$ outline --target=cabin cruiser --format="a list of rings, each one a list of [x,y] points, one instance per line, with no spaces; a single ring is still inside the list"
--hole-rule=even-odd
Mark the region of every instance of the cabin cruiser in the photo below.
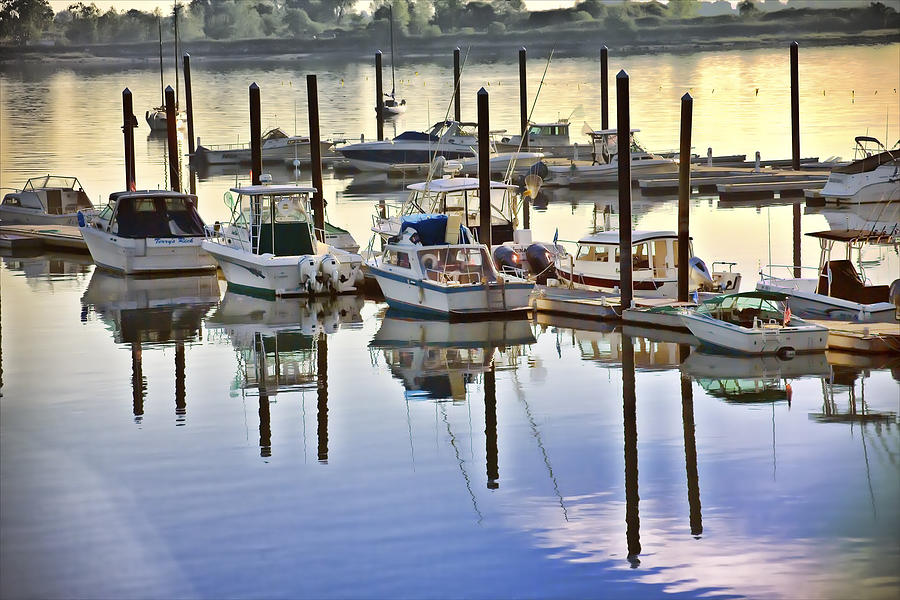
[[[618,178],[618,142],[616,128],[589,132],[592,146],[590,160],[553,160],[543,161],[546,168],[546,176],[539,171],[535,171],[544,176],[546,186],[567,186],[590,185],[616,182]],[[678,164],[676,160],[650,153],[639,144],[634,135],[640,129],[631,129],[630,149],[631,155],[631,174],[633,180],[647,174],[666,173],[677,173]]]
[[[405,131],[391,140],[365,142],[341,146],[337,150],[355,167],[364,171],[388,171],[393,165],[404,164],[412,164],[427,165],[437,156],[453,159],[469,157],[477,157],[477,135],[474,129],[478,125],[474,123],[463,123],[448,120],[436,123],[429,132]]]
[[[834,167],[825,185],[819,192],[819,196],[829,202],[858,204],[862,203],[889,202],[900,200],[900,147],[889,151],[875,137],[859,136],[855,138],[857,159],[848,164]]]
[[[513,275],[498,273],[485,246],[474,242],[470,231],[461,226],[460,216],[420,214],[403,217],[399,235],[391,239],[385,247],[382,256],[368,263],[369,272],[376,278],[389,306],[400,310],[451,317],[498,315],[506,313],[527,311],[534,283]]]
[[[791,310],[800,317],[865,322],[892,322],[895,317],[895,308],[890,297],[889,285],[873,285],[856,268],[852,259],[854,254],[858,257],[865,245],[897,246],[900,242],[900,225],[895,224],[880,230],[853,230],[812,232],[805,235],[818,239],[820,244],[820,260],[815,277],[779,277],[772,274],[773,265],[761,270],[757,290],[782,293],[790,297]],[[836,260],[832,259],[832,253],[835,243],[845,244],[844,258]]]
[[[203,249],[211,255],[222,270],[231,289],[270,296],[330,294],[354,292],[358,277],[361,282],[361,257],[318,240],[314,228],[309,202],[310,195],[316,192],[315,188],[292,185],[252,185],[230,189],[238,196],[236,202],[230,193],[226,195],[226,203],[232,211],[231,223],[218,223],[207,229],[208,237],[202,243]]]
[[[548,243],[532,242],[530,230],[519,229],[519,215],[528,199],[536,196],[540,187],[540,179],[530,174],[525,193],[520,195],[517,186],[505,182],[491,181],[491,225],[492,255],[498,268],[504,271],[521,276],[528,272],[542,279],[553,275],[552,267],[555,257],[567,254],[562,246]],[[408,185],[409,195],[401,206],[378,205],[378,214],[374,217],[372,230],[386,244],[391,237],[399,235],[404,217],[422,213],[454,215],[459,217],[459,222],[473,233],[476,239],[482,239],[480,215],[480,184],[478,178],[445,176]]]
[[[678,257],[678,235],[671,231],[632,231],[633,295],[646,297],[677,298]],[[556,271],[563,282],[570,282],[576,288],[605,292],[618,291],[620,284],[619,266],[620,262],[620,233],[617,229],[596,233],[580,238],[576,255],[557,258],[555,262]],[[704,262],[693,255],[692,246],[689,250],[691,288],[712,291],[736,291],[740,288],[741,274],[730,271],[714,271],[710,273]],[[721,263],[715,262],[713,268],[720,264],[732,267],[734,263]]]
[[[784,294],[764,290],[718,296],[702,302],[696,309],[683,311],[682,316],[684,324],[701,342],[701,346],[720,351],[754,355],[765,354],[780,354],[789,356],[799,352],[824,352],[827,346],[828,329],[793,316],[783,308],[789,297]]]
[[[276,161],[283,162],[295,159],[305,162],[311,161],[310,148],[310,138],[306,136],[289,135],[279,128],[274,128],[267,131],[261,138],[262,161]],[[251,163],[251,143],[202,146],[199,139],[194,157],[208,165]],[[334,142],[324,139],[320,144],[321,155],[326,155],[332,152]]]
[[[78,212],[78,226],[94,261],[98,266],[127,274],[211,270],[215,269],[215,261],[200,247],[204,236],[204,224],[196,209],[197,199],[195,195],[166,190],[145,190],[141,191],[124,191],[111,194],[107,206],[94,215]]]
[[[571,142],[569,133],[570,125],[567,119],[560,119],[559,121],[546,123],[528,123],[527,136],[528,141],[527,148],[531,150],[539,150],[549,157],[578,159],[577,154],[580,148]],[[522,134],[501,137],[496,143],[497,150],[501,152],[512,152],[522,149]],[[583,151],[586,156],[590,154],[589,147],[585,146]]]
[[[22,189],[6,194],[0,204],[0,221],[4,225],[61,225],[76,226],[78,210],[88,214],[93,214],[96,210],[76,177],[54,176],[48,175],[28,179]]]

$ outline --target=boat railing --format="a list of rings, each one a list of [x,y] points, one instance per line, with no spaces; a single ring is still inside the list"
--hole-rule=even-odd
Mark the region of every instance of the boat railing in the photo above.
[[[224,144],[208,145],[203,146],[204,149],[208,151],[220,151],[237,150],[250,149],[250,142],[244,143],[237,142],[239,143]]]
[[[247,231],[245,228],[226,223],[216,222],[212,225],[205,225],[205,231],[207,239],[218,241],[225,244],[240,248],[243,251],[250,252],[250,241],[246,235],[241,234]]]
[[[733,272],[733,267],[738,263],[727,261],[714,261],[712,264],[712,269],[715,273],[717,265],[727,266],[729,273]]]

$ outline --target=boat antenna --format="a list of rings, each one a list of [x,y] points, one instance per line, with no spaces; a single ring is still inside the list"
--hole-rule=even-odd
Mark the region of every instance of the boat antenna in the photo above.
[[[179,54],[178,45],[179,41],[178,30],[178,18],[177,18],[179,6],[177,0],[175,0],[174,3],[173,13],[174,33],[174,53],[175,75],[176,88],[175,101],[176,112],[179,105],[180,94],[178,61],[179,63]]]
[[[392,5],[388,4],[389,11],[390,27],[391,58],[391,65],[392,83],[391,98],[394,99],[395,95],[395,72],[394,45],[393,22]]]
[[[555,45],[549,53],[542,76],[539,82],[538,88],[528,115],[528,121],[531,121],[544,82],[555,51]],[[515,166],[515,158],[510,161],[504,181],[508,183],[511,181]],[[522,132],[517,150],[517,155],[521,151],[522,145],[527,136],[527,132]]]
[[[162,44],[161,21],[161,17],[158,17],[159,50],[160,81],[161,101],[160,107],[165,107],[164,83],[163,72],[163,51]]]

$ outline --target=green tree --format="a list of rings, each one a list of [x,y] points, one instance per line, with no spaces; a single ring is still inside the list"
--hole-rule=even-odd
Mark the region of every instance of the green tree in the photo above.
[[[738,12],[741,17],[745,17],[750,16],[758,12],[758,8],[753,0],[742,0],[738,5]]]
[[[92,43],[96,41],[97,37],[97,26],[100,15],[99,8],[93,3],[85,5],[82,1],[68,6],[67,11],[71,17],[71,21],[67,24],[65,35],[70,41],[78,43]]]
[[[669,14],[678,18],[686,18],[694,16],[699,9],[699,0],[669,0],[668,7]]]
[[[0,39],[11,39],[20,44],[24,44],[34,37],[41,34],[50,24],[53,18],[53,12],[47,0],[0,0]]]

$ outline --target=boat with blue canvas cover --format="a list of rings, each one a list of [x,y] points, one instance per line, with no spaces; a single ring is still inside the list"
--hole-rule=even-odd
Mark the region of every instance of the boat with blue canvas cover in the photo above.
[[[389,305],[397,310],[448,317],[483,317],[527,312],[534,283],[509,274],[498,273],[486,246],[474,242],[470,232],[460,225],[459,217],[439,214],[417,214],[404,217],[399,234],[390,240],[381,256],[368,263],[369,272],[375,277]]]
[[[394,165],[409,164],[428,165],[437,155],[449,160],[467,158],[477,158],[477,148],[476,123],[462,123],[450,120],[437,122],[428,132],[405,131],[391,140],[372,141],[342,146],[337,149],[353,166],[363,171],[389,171]]]

